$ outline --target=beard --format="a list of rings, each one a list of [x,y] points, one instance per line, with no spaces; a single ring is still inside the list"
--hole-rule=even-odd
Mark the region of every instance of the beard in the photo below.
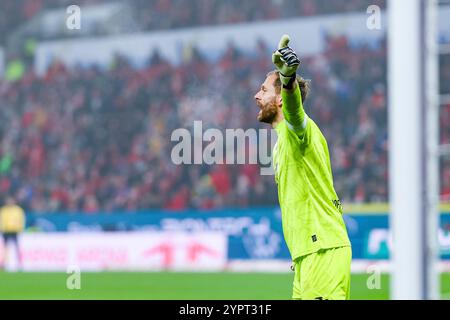
[[[272,124],[275,120],[277,115],[278,109],[276,105],[269,104],[265,106],[260,106],[261,110],[258,115],[257,117],[258,121],[263,123]]]

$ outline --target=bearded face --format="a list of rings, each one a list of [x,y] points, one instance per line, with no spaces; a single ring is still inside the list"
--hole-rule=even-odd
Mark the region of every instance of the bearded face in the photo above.
[[[277,116],[280,111],[280,94],[276,92],[274,84],[277,77],[276,73],[271,75],[269,75],[261,86],[260,90],[255,96],[256,103],[260,110],[257,117],[258,121],[265,123],[272,124],[275,120]]]
[[[260,103],[257,102],[258,107],[261,109],[258,114],[257,117],[258,121],[262,122],[263,123],[272,124],[275,120],[277,115],[278,109],[277,105],[274,103],[268,103],[264,104]]]

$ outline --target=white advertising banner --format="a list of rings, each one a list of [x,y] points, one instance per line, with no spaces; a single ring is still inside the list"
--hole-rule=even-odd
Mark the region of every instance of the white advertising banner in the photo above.
[[[367,27],[373,19],[374,12],[365,10],[360,12],[306,17],[269,21],[259,21],[248,23],[166,30],[105,37],[97,37],[59,40],[39,43],[36,49],[35,60],[35,72],[39,75],[43,75],[54,60],[62,61],[67,66],[76,68],[80,65],[87,66],[94,64],[105,67],[109,66],[113,57],[117,54],[125,55],[137,66],[143,66],[154,49],[158,49],[161,55],[173,63],[178,64],[183,62],[183,52],[186,47],[195,46],[205,53],[212,59],[222,54],[230,42],[242,50],[255,50],[258,40],[264,40],[270,49],[278,44],[279,37],[287,31],[294,40],[291,45],[302,57],[320,53],[324,49],[325,41],[324,34],[337,35],[344,35],[359,43],[371,43],[384,38],[388,22],[384,11],[381,11],[379,29]],[[440,8],[439,13],[439,30],[441,42],[447,42],[450,38],[450,19],[446,19],[450,13],[450,8]]]
[[[244,51],[254,50],[259,40],[264,40],[271,49],[278,44],[280,36],[288,31],[293,40],[292,47],[302,56],[307,56],[319,53],[323,50],[325,42],[323,37],[324,33],[331,33],[335,35],[347,35],[360,41],[375,40],[382,38],[384,34],[385,23],[381,24],[382,30],[372,31],[367,28],[367,21],[370,16],[364,12],[355,13],[298,18],[270,21],[260,21],[249,23],[176,29],[96,38],[84,38],[42,42],[37,46],[35,58],[35,70],[38,75],[43,75],[51,63],[56,60],[60,61],[69,67],[88,66],[95,64],[102,66],[108,66],[115,55],[119,54],[127,56],[135,65],[140,66],[144,65],[150,54],[157,48],[161,55],[173,63],[178,65],[183,62],[183,49],[190,46],[195,46],[213,60],[222,54],[231,42],[238,48]],[[384,12],[380,14],[384,20]]]
[[[20,237],[20,242],[23,270],[28,271],[65,271],[69,268],[76,268],[82,271],[124,270],[140,270],[157,271],[162,270],[185,271],[213,271],[222,270],[226,267],[227,251],[227,237],[223,233],[211,232],[200,233],[142,232],[95,232],[93,233],[46,233],[24,234]]]

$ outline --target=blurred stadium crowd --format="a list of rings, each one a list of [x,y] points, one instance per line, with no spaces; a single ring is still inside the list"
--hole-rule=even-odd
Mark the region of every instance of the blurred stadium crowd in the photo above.
[[[148,59],[146,67],[135,71],[126,57],[117,56],[107,72],[97,68],[67,70],[62,64],[54,63],[44,77],[39,79],[29,68],[15,81],[0,81],[0,123],[0,194],[13,194],[25,209],[37,212],[78,211],[89,213],[100,211],[135,211],[154,208],[174,209],[197,208],[201,209],[277,205],[277,192],[273,176],[260,176],[259,165],[173,165],[170,156],[174,143],[169,140],[173,129],[191,127],[194,120],[202,120],[204,128],[267,128],[256,121],[258,110],[253,100],[254,94],[272,67],[270,59],[271,48],[261,41],[250,55],[242,53],[231,44],[216,65],[208,62],[196,48],[186,48],[184,63],[180,66],[171,65],[155,51]],[[327,48],[322,55],[304,58],[300,74],[312,80],[312,94],[305,104],[306,110],[321,128],[328,140],[336,189],[343,202],[387,202],[387,173],[386,46],[385,40],[372,47],[352,45],[346,37],[331,37],[327,38]],[[188,25],[191,18],[200,24],[269,19],[284,15],[313,14],[328,10],[328,6],[319,7],[324,1],[302,1],[302,6],[297,6],[298,13],[269,10],[267,15],[253,17],[250,0],[248,12],[239,7],[236,20],[222,20],[217,17],[206,20],[191,17],[184,22]],[[450,143],[450,104],[441,109],[441,143]],[[441,162],[442,200],[450,200],[450,161]],[[169,15],[178,0],[154,1],[154,7]],[[357,7],[362,1],[333,1],[333,12]],[[441,78],[450,79],[450,59],[441,61]],[[223,5],[232,11],[234,1],[202,1],[198,4]],[[171,18],[165,28],[185,26],[169,24],[180,19]],[[266,1],[281,8],[282,1]],[[2,1],[1,5],[12,4],[16,1]],[[148,21],[147,30],[155,27]],[[136,1],[136,5],[143,5],[145,1]],[[314,9],[307,6],[314,2]]]
[[[124,57],[118,57],[110,70],[106,72],[94,69],[68,71],[61,65],[55,64],[43,79],[36,78],[32,72],[27,73],[19,82],[4,85],[0,94],[4,104],[1,110],[2,134],[2,176],[0,191],[16,193],[22,203],[34,211],[82,210],[87,212],[101,210],[132,210],[161,207],[175,209],[190,207],[203,208],[276,204],[276,189],[272,176],[259,176],[259,165],[213,166],[176,166],[172,164],[170,134],[175,129],[192,125],[194,120],[203,120],[203,125],[221,128],[244,128],[260,127],[256,120],[257,109],[251,97],[271,68],[268,49],[261,42],[253,57],[241,54],[231,45],[217,65],[211,65],[194,49],[190,59],[181,67],[171,66],[156,53],[149,59],[148,66],[141,70],[133,70]],[[305,58],[303,72],[312,82],[314,92],[306,103],[307,109],[329,139],[337,190],[344,201],[386,201],[386,151],[385,48],[383,43],[378,49],[350,48],[345,38],[329,40],[329,47],[322,57]]]

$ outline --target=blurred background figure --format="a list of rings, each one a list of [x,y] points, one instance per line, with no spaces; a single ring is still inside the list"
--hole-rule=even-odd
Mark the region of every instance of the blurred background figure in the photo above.
[[[5,205],[0,208],[0,231],[3,237],[3,257],[0,257],[1,265],[2,268],[6,269],[12,263],[7,259],[12,256],[10,249],[14,247],[16,260],[18,268],[22,269],[22,262],[19,241],[19,234],[24,230],[25,224],[25,212],[16,202],[14,198],[10,196],[6,198]]]

